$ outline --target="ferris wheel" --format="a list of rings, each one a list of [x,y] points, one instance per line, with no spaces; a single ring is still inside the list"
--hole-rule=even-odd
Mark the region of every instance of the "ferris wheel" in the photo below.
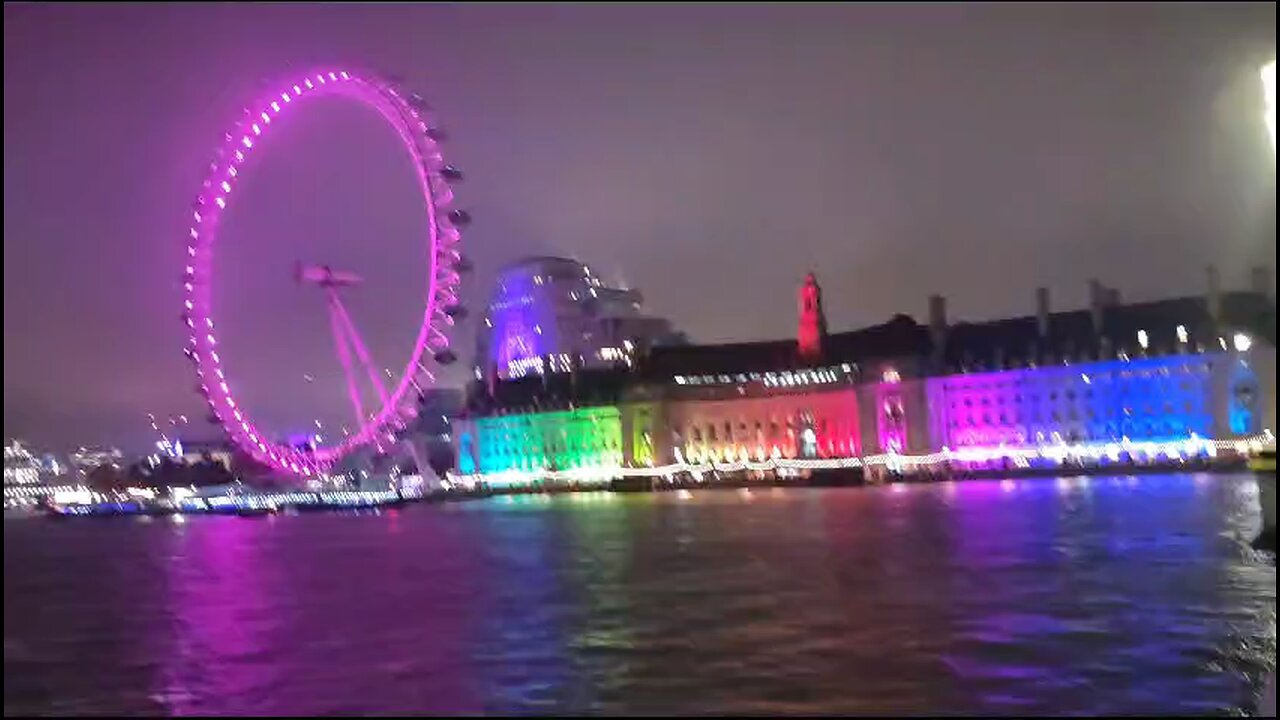
[[[282,473],[310,476],[328,471],[338,459],[359,447],[374,446],[380,453],[396,441],[396,435],[416,413],[418,395],[436,380],[431,367],[455,361],[447,332],[465,312],[458,302],[459,275],[471,268],[460,250],[460,229],[471,221],[467,211],[452,208],[452,186],[463,177],[455,167],[445,163],[438,146],[443,134],[432,124],[430,108],[420,95],[402,90],[389,78],[350,70],[328,69],[299,76],[257,100],[227,134],[192,209],[183,282],[183,319],[189,334],[184,352],[194,364],[200,392],[209,405],[213,418],[236,446],[260,462]],[[356,326],[341,299],[341,290],[361,283],[357,274],[322,266],[297,266],[296,279],[324,290],[334,345],[356,421],[353,431],[335,444],[301,447],[280,441],[259,429],[237,399],[234,380],[225,372],[215,320],[212,284],[220,218],[234,197],[253,150],[312,98],[337,95],[376,109],[398,135],[413,164],[427,213],[427,263],[424,269],[424,309],[414,346],[400,375],[378,373]],[[362,371],[377,394],[376,407],[364,407],[357,384]]]

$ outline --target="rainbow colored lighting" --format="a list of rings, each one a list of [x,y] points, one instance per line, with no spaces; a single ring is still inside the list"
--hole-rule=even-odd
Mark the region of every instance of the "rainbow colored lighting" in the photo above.
[[[535,472],[549,471],[560,472],[622,465],[621,416],[618,408],[612,406],[577,408],[569,411],[488,417],[476,421],[479,469],[482,473]]]
[[[928,380],[928,401],[933,417],[933,435],[938,443],[954,447],[1043,444],[1063,439],[1068,443],[1113,441],[1122,439],[1157,440],[1213,435],[1215,426],[1210,399],[1214,363],[1227,361],[1220,355],[1178,355],[946,376]]]
[[[783,475],[806,470],[824,470],[881,467],[897,471],[949,467],[978,467],[1008,460],[1016,467],[1057,467],[1069,462],[1102,464],[1128,462],[1138,464],[1215,457],[1224,452],[1247,456],[1275,446],[1275,436],[1268,432],[1250,438],[1219,440],[1190,437],[1179,440],[1066,444],[1062,443],[1019,447],[975,447],[918,455],[879,454],[864,457],[822,458],[811,459],[773,458],[758,462],[744,461],[692,463],[680,462],[662,466],[637,468],[605,463],[579,467],[569,471],[508,469],[490,473],[450,474],[448,480],[452,486],[467,487],[481,483],[502,487],[525,486],[541,481],[605,483],[614,478],[674,477],[686,473],[700,480],[706,473],[773,472]]]

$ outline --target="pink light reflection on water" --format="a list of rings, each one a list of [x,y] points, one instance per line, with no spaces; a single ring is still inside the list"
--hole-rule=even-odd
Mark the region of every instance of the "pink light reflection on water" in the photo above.
[[[390,709],[417,714],[430,711],[477,714],[485,709],[480,677],[466,642],[483,632],[487,585],[483,560],[468,522],[415,523],[414,543],[393,540],[402,531],[400,514],[354,513],[348,516],[314,515],[247,520],[234,517],[194,517],[174,528],[176,547],[168,561],[168,612],[175,639],[154,696],[170,714],[265,715],[292,714],[305,707],[321,714],[383,714]],[[382,592],[388,578],[409,578],[420,568],[423,541],[447,559],[449,588],[433,594]],[[328,558],[324,563],[295,561],[308,555]],[[349,662],[362,666],[357,686]]]
[[[269,550],[272,525],[229,517],[200,517],[173,528],[177,541],[168,565],[170,598],[167,609],[174,634],[172,657],[164,664],[163,687],[154,696],[174,715],[199,714],[212,705],[229,714],[250,714],[257,703],[274,688],[289,681],[282,667],[265,661],[275,641],[271,628],[279,621],[272,610],[284,588],[271,586],[282,578]]]

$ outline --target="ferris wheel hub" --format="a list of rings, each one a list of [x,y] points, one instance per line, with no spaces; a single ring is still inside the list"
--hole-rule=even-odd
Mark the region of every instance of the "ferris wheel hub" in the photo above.
[[[325,288],[355,286],[363,283],[363,279],[360,275],[348,271],[334,270],[329,265],[317,266],[306,266],[298,264],[296,271],[296,277],[299,283],[305,283],[314,284]]]

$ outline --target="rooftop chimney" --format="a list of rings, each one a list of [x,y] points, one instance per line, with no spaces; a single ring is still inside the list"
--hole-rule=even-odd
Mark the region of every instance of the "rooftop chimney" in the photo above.
[[[929,296],[929,330],[933,348],[934,362],[940,364],[944,354],[947,324],[946,309],[946,298],[937,294]]]
[[[1207,288],[1206,300],[1208,313],[1215,328],[1220,327],[1222,320],[1222,301],[1219,276],[1216,266],[1210,265],[1206,268]]]
[[[1259,265],[1251,268],[1250,285],[1252,291],[1269,299],[1271,298],[1272,293],[1270,272],[1266,266]]]
[[[937,334],[944,334],[947,327],[946,306],[946,301],[945,297],[938,295],[931,295],[929,299],[929,326],[932,333]]]
[[[1038,335],[1041,340],[1046,340],[1049,335],[1050,301],[1049,291],[1047,287],[1037,287],[1036,292],[1037,322]]]
[[[1090,296],[1091,321],[1096,344],[1093,348],[1087,347],[1081,350],[1082,358],[1092,355],[1098,359],[1104,359],[1112,357],[1112,340],[1106,333],[1104,324],[1106,308],[1110,306],[1113,295],[1111,291],[1095,279],[1091,279],[1089,284]]]
[[[1095,335],[1101,335],[1103,330],[1103,313],[1106,302],[1106,294],[1104,286],[1096,279],[1089,280],[1089,291],[1091,315],[1092,326]]]
[[[929,323],[931,328],[936,328],[945,329],[947,324],[946,313],[946,301],[945,297],[938,295],[931,295],[929,298]]]

